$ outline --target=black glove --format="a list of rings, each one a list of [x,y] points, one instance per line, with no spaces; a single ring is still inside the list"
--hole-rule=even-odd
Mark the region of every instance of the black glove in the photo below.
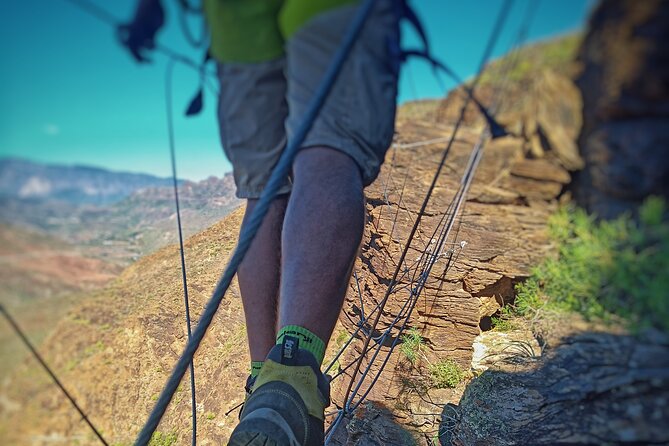
[[[163,25],[165,20],[165,16],[163,8],[159,0],[140,0],[134,19],[129,23],[118,27],[118,35],[121,42],[130,52],[137,62],[143,63],[151,61],[146,56],[146,52],[155,48],[155,37],[157,32]]]

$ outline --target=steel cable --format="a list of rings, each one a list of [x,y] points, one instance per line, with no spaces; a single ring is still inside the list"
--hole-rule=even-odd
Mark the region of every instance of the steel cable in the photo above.
[[[85,422],[104,446],[109,446],[109,444],[102,435],[100,431],[91,421],[87,415],[58,378],[55,373],[37,351],[17,323],[4,307],[4,305],[0,304],[0,312],[11,326],[13,330],[29,350],[33,356],[39,363],[66,397]]]
[[[173,191],[175,203],[181,271],[185,311],[185,317],[187,332],[187,338],[190,342],[192,335],[188,288],[183,236],[177,178],[176,159],[174,128],[172,106],[172,79],[175,61],[170,58],[166,68],[165,88],[166,114],[170,155],[172,175]],[[194,364],[191,359],[190,366],[191,407],[192,427],[192,437],[191,442],[192,446],[196,445],[197,432],[196,393]]]

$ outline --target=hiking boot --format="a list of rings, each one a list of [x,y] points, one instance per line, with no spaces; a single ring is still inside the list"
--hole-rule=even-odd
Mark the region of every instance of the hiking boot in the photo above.
[[[246,402],[242,411],[239,424],[233,432],[229,441],[228,446],[322,446],[324,439],[324,410],[329,404],[329,382],[322,373],[316,360],[310,352],[299,348],[299,339],[289,336],[285,336],[282,344],[276,345],[270,352]]]
[[[248,400],[252,392],[253,387],[255,383],[257,376],[255,377],[249,375],[246,381],[245,388],[244,386],[245,392],[245,397],[244,402],[243,402],[239,405],[239,409],[238,418],[241,419],[242,411],[243,413],[244,406]]]
[[[253,387],[255,383],[257,377],[258,376],[254,377],[250,375],[247,378],[244,388],[245,390],[245,400],[249,400],[248,399],[252,392]]]

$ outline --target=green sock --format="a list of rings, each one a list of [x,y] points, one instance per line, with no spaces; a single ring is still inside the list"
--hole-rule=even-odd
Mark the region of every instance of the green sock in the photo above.
[[[259,374],[264,362],[262,361],[252,361],[251,364],[251,377],[255,377]]]
[[[283,340],[284,335],[288,335],[297,337],[300,340],[299,347],[312,353],[316,359],[319,365],[321,365],[323,361],[325,352],[325,343],[317,336],[306,328],[295,325],[289,325],[281,328],[277,336],[277,344],[281,344]]]

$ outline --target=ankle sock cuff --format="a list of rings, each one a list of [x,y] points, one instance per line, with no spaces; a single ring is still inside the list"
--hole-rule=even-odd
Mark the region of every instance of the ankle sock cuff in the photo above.
[[[320,366],[323,362],[325,351],[325,342],[309,330],[303,327],[295,325],[289,325],[281,328],[277,336],[277,344],[281,344],[285,335],[294,336],[300,340],[299,347],[312,353]]]
[[[251,377],[255,377],[259,374],[262,367],[264,363],[264,361],[252,361],[251,364],[250,371]]]

